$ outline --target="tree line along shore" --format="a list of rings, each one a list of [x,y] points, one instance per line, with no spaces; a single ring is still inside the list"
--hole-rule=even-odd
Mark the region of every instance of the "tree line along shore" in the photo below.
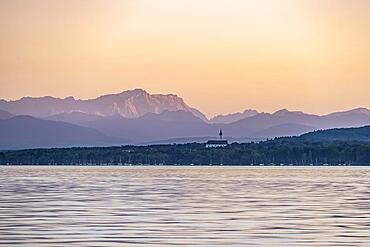
[[[92,147],[53,148],[4,151],[0,152],[0,164],[3,165],[211,165],[330,165],[370,165],[370,142],[348,141],[321,141],[317,142],[303,141],[298,139],[284,138],[255,143],[234,143],[222,148],[206,148],[204,144],[197,143],[141,146]]]

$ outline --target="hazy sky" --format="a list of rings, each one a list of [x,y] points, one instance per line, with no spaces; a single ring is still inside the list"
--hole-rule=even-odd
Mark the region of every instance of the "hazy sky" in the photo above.
[[[370,0],[176,0],[100,0],[0,0],[0,98],[15,99],[25,96],[38,96],[49,95],[63,97],[72,95],[78,98],[92,98],[102,94],[113,93],[135,88],[142,88],[151,93],[174,93],[184,98],[187,103],[205,112],[208,116],[251,108],[269,112],[282,108],[318,113],[322,113],[362,106],[370,108]]]

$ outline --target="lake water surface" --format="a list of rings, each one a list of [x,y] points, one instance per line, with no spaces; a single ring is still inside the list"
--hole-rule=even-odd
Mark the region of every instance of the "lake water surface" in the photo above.
[[[370,168],[360,167],[278,167],[274,168],[262,167],[111,167],[46,167],[17,166],[11,167],[1,166],[0,171],[0,246],[219,246],[277,246],[321,246],[370,246]]]

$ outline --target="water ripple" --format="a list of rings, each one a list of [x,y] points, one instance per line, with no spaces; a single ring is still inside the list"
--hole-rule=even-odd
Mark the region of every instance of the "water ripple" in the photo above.
[[[0,246],[188,246],[234,246],[269,247],[292,246],[296,247],[311,246],[329,247],[338,246],[370,247],[370,168],[362,167],[278,168],[202,167],[63,167],[1,166],[0,171]]]

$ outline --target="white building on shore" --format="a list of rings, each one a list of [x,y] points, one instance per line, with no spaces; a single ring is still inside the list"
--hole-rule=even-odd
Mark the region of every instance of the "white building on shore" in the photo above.
[[[219,135],[219,139],[217,140],[208,140],[205,144],[206,148],[217,148],[224,147],[228,146],[228,141],[223,139],[223,134],[222,130],[220,130]]]

